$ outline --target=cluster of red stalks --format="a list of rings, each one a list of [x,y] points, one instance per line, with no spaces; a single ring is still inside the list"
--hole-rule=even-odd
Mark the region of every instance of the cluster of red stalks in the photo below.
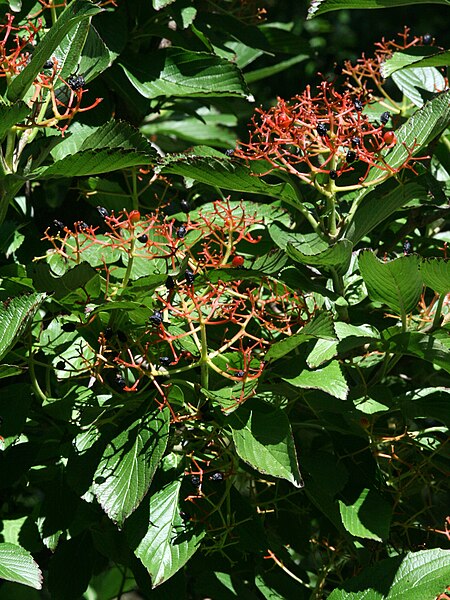
[[[88,111],[98,105],[102,99],[98,97],[90,106],[82,107],[82,101],[83,95],[86,91],[84,78],[80,76],[70,76],[67,81],[60,76],[60,67],[57,60],[53,58],[47,62],[33,83],[33,92],[28,102],[32,112],[25,122],[17,124],[16,128],[24,130],[37,127],[41,128],[56,127],[64,133],[70,123],[77,113]],[[0,25],[0,77],[5,77],[8,82],[25,68],[32,58],[34,48],[38,41],[43,25],[41,20],[37,19],[35,24],[31,21],[21,25],[14,25],[14,16],[6,13],[6,22]]]
[[[320,183],[324,181],[322,173],[335,182],[342,174],[354,171],[356,166],[365,165],[365,170],[360,174],[353,188],[363,187],[370,169],[377,168],[383,178],[393,175],[406,168],[410,168],[418,158],[412,157],[417,146],[406,147],[407,153],[402,163],[394,167],[389,164],[389,152],[397,143],[397,137],[391,127],[391,112],[387,111],[377,119],[373,119],[365,108],[373,102],[389,98],[384,89],[379,67],[394,52],[424,43],[422,38],[408,39],[409,32],[406,28],[399,41],[383,41],[378,43],[374,58],[361,57],[354,65],[349,60],[338,71],[348,77],[342,89],[338,90],[337,77],[332,81],[323,80],[315,90],[308,86],[304,92],[287,101],[279,97],[276,105],[266,110],[258,107],[252,120],[248,143],[241,142],[233,155],[246,161],[265,160],[268,164],[267,172],[278,171],[286,172],[320,189]],[[340,188],[334,183],[334,192],[338,192]],[[393,105],[391,100],[388,106],[392,112]],[[377,98],[372,89],[376,88]],[[349,190],[348,185],[341,189]]]
[[[53,246],[51,253],[58,253],[66,262],[81,263],[84,252],[96,250],[100,258],[112,250],[116,253],[115,264],[108,264],[105,259],[99,270],[103,276],[106,290],[101,302],[120,299],[127,289],[132,273],[133,260],[147,259],[158,274],[165,278],[165,282],[154,291],[147,326],[128,333],[122,341],[102,331],[99,340],[100,346],[95,363],[89,366],[91,373],[98,381],[104,381],[106,371],[128,373],[123,386],[124,391],[136,391],[148,382],[152,382],[163,397],[162,406],[168,402],[164,377],[182,377],[184,373],[198,369],[201,387],[208,388],[208,374],[219,374],[233,385],[233,401],[238,404],[250,396],[265,366],[264,356],[273,341],[284,335],[291,335],[312,318],[302,293],[291,290],[272,278],[251,271],[251,262],[238,253],[240,243],[258,244],[260,238],[252,236],[252,230],[260,223],[256,216],[247,214],[243,204],[232,205],[227,201],[216,201],[208,212],[201,210],[194,222],[188,215],[186,223],[180,224],[156,212],[142,218],[138,211],[103,216],[107,233],[100,233],[98,228],[79,222],[70,229],[59,224],[61,229],[56,235],[49,228],[44,236]],[[230,356],[228,364],[222,364],[218,358]],[[124,279],[120,255],[127,269]],[[173,419],[177,421],[183,418],[171,411]],[[122,274],[120,279],[113,274],[120,268]]]

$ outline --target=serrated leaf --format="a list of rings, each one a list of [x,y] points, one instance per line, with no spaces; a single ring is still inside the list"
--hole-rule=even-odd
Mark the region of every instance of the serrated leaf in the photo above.
[[[0,305],[0,358],[1,360],[14,345],[20,337],[33,317],[39,307],[48,295],[44,293],[31,293],[33,294],[18,296],[14,297]]]
[[[20,583],[39,590],[42,589],[42,573],[38,565],[34,560],[29,552],[20,546],[9,543],[0,543],[0,578],[10,581]]]
[[[349,388],[338,361],[331,361],[326,367],[312,371],[304,369],[297,375],[292,376],[288,375],[281,377],[288,382],[293,386],[305,389],[319,389],[333,396],[342,400],[346,399],[348,394]]]
[[[380,73],[383,78],[387,78],[396,71],[413,66],[422,67],[435,66],[433,67],[448,66],[450,63],[450,51],[446,51],[438,50],[434,47],[427,47],[421,46],[419,47],[410,47],[407,51],[395,52],[380,66]]]
[[[329,600],[418,600],[434,600],[438,594],[445,592],[450,578],[450,550],[434,549],[407,553],[405,557],[398,556],[383,560],[373,566],[366,568],[357,576],[352,578],[339,589],[335,589],[329,596]]]
[[[54,277],[50,267],[44,263],[34,263],[28,267],[28,274],[33,280],[35,287],[38,291],[53,293],[55,298],[59,299],[63,298],[72,292],[83,287],[96,276],[98,276],[97,271],[88,264],[84,262],[68,270],[65,274],[60,277]]]
[[[390,523],[392,515],[392,508],[379,494],[372,490],[364,488],[354,502],[349,505],[339,500],[339,507],[342,520],[344,527],[350,534],[360,538],[373,539],[379,541],[385,540],[389,535]]]
[[[438,257],[430,258],[422,259],[419,264],[419,268],[425,285],[439,294],[447,294],[450,290],[450,260]]]
[[[170,411],[166,408],[148,414],[144,420],[140,419],[124,430],[108,444],[99,464],[94,477],[93,490],[96,497],[101,506],[112,520],[122,526],[125,520],[137,507],[147,493],[156,470],[167,446],[170,418]]]
[[[183,522],[179,513],[179,495],[181,484],[181,480],[175,480],[167,485],[151,496],[137,512],[132,517],[133,521],[126,530],[127,536],[135,548],[134,552],[151,575],[153,588],[159,585],[174,575],[189,559],[196,551],[204,534],[202,530],[193,529]],[[135,544],[138,537],[140,542]]]
[[[314,235],[314,237],[304,236],[305,241],[288,241],[286,248],[287,254],[294,260],[299,263],[326,269],[333,268],[339,273],[345,273],[348,269],[351,259],[353,246],[349,239],[341,239],[331,246],[319,237]]]
[[[287,416],[281,409],[269,405],[259,400],[250,399],[229,417],[229,421],[232,431],[232,437],[239,457],[258,471],[273,477],[285,479],[298,488],[303,487],[303,481],[300,474],[295,447],[290,424]]]
[[[430,93],[435,93],[446,89],[446,82],[442,74],[435,67],[415,67],[405,70],[397,71],[391,75],[392,79],[405,96],[413,102],[417,107],[423,107],[425,100],[420,90],[424,90]]]
[[[149,99],[164,97],[240,97],[249,98],[249,93],[243,77],[236,65],[229,61],[215,55],[204,52],[195,52],[176,47],[171,47],[159,50],[152,54],[152,60],[143,65],[121,66],[129,81],[142,96]]]
[[[380,189],[376,189],[363,198],[345,232],[345,237],[350,240],[355,244],[358,242],[368,233],[387,218],[409,202],[414,199],[423,200],[427,199],[427,189],[414,182],[409,182],[405,184],[399,184],[392,190],[388,192],[380,193]]]
[[[370,297],[374,300],[384,303],[399,316],[409,313],[416,307],[423,289],[423,282],[419,270],[419,258],[415,255],[405,256],[386,262],[379,260],[371,250],[363,250],[359,256],[359,267]]]
[[[6,105],[0,105],[0,141],[2,141],[12,127],[22,122],[29,114],[31,110],[23,101],[18,101],[13,104],[8,106]]]
[[[125,150],[121,148],[114,149],[96,150],[93,149],[80,151],[73,155],[68,156],[50,166],[37,168],[29,174],[29,178],[42,179],[48,179],[58,177],[69,177],[94,175],[119,170],[136,166],[147,165],[153,159],[153,155],[149,155],[143,152],[138,152],[131,150]]]
[[[312,339],[336,340],[336,335],[333,326],[333,319],[330,313],[323,312],[319,314],[311,321],[305,325],[301,331],[282,340],[275,342],[270,348],[265,357],[267,361],[279,359],[303,343]]]
[[[16,101],[24,96],[43,67],[44,63],[50,58],[55,50],[72,28],[82,21],[90,18],[103,10],[88,0],[73,0],[64,10],[59,16],[57,21],[46,34],[44,38],[38,45],[33,52],[32,58],[30,62],[17,77],[15,77],[9,86],[7,92],[7,98],[11,101]]]
[[[221,189],[265,195],[285,201],[295,206],[299,203],[294,189],[287,183],[269,184],[255,175],[254,171],[240,161],[231,160],[217,152],[212,156],[202,156],[193,152],[192,154],[170,157],[162,163],[161,172],[180,175]],[[195,149],[202,152],[202,147]]]
[[[75,25],[58,45],[52,56],[57,60],[59,72],[62,78],[66,79],[72,74],[78,71],[80,59],[87,37],[90,27],[90,19],[85,19]],[[83,70],[83,77],[86,77]]]
[[[388,8],[407,5],[408,6],[412,6],[420,4],[440,4],[449,5],[449,0],[311,0],[311,5],[308,11],[307,20],[330,11],[346,9],[367,9]]]
[[[418,357],[434,364],[442,368],[450,374],[450,352],[446,345],[432,334],[428,334],[417,332],[405,332],[391,337],[386,343],[386,347],[389,351],[397,353],[401,355],[406,354]]]

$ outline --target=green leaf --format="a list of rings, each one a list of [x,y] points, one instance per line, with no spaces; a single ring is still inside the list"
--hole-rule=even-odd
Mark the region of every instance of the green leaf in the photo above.
[[[153,52],[151,61],[146,62],[145,66],[135,64],[128,66],[121,64],[122,69],[130,82],[140,94],[146,98],[151,99],[162,97],[238,97],[250,99],[249,93],[243,77],[236,65],[227,60],[205,52],[195,52],[175,47],[170,47]]]
[[[30,265],[28,271],[28,275],[32,278],[36,289],[39,291],[52,293],[56,299],[62,299],[70,293],[83,287],[96,276],[98,276],[97,271],[88,264],[84,262],[68,270],[65,274],[60,277],[54,277],[49,265],[41,262]]]
[[[438,50],[434,47],[426,47],[422,46],[409,48],[407,51],[395,52],[380,66],[380,73],[383,78],[387,78],[395,72],[412,66],[419,67],[425,67],[432,66],[437,67],[450,65],[450,50]]]
[[[441,92],[446,89],[446,82],[442,74],[435,67],[414,67],[406,70],[398,71],[392,74],[392,79],[405,96],[413,102],[417,107],[422,107],[426,99],[419,90],[424,90],[432,94],[437,92]]]
[[[0,105],[0,141],[3,140],[11,128],[24,120],[29,114],[31,110],[23,101],[18,101],[11,105]]]
[[[305,325],[301,331],[282,340],[275,342],[270,348],[265,357],[266,361],[277,360],[293,350],[301,344],[312,339],[336,340],[336,335],[333,326],[333,319],[331,313],[321,312],[314,319]]]
[[[345,232],[345,237],[350,240],[355,244],[360,241],[363,237],[391,215],[412,200],[427,200],[427,189],[414,182],[409,182],[405,184],[399,184],[392,190],[386,193],[377,188],[363,198]]]
[[[398,315],[403,315],[409,313],[416,307],[423,289],[423,282],[419,270],[419,259],[416,255],[405,256],[386,262],[379,260],[371,250],[363,250],[359,256],[359,265],[361,273],[368,290],[369,295],[372,299],[385,304]]]
[[[400,167],[408,157],[409,153],[408,149],[414,148],[413,154],[416,155],[447,127],[450,121],[450,90],[438,95],[415,112],[395,133],[397,138],[397,142],[392,150],[385,155],[385,160],[390,167],[394,169]],[[379,169],[373,167],[365,181],[365,185],[369,184],[372,180],[376,180],[380,175]],[[360,194],[365,195],[368,190],[363,190]]]
[[[336,589],[329,595],[329,600],[416,600],[434,600],[439,593],[444,593],[450,579],[450,551],[437,548],[416,552],[410,552],[403,557],[399,556],[383,560],[376,564],[363,570],[361,574],[352,578],[340,589]]]
[[[285,479],[298,488],[303,487],[303,481],[300,474],[295,447],[290,424],[285,412],[278,408],[267,404],[259,400],[252,399],[246,401],[239,409],[230,416],[229,421],[232,431],[232,436],[236,451],[240,458],[261,473],[275,477]]]
[[[392,508],[379,494],[372,490],[366,488],[361,491],[359,496],[353,503],[349,504],[339,501],[339,508],[343,524],[346,530],[351,534],[357,537],[381,541],[387,539],[389,535],[391,516],[392,518]]]
[[[28,295],[17,296],[6,301],[0,308],[0,359],[2,359],[18,340],[21,336],[33,317],[39,307],[48,295],[44,293],[32,293]]]
[[[39,590],[42,589],[42,573],[38,565],[33,559],[30,553],[20,546],[9,543],[0,543],[0,578],[32,587]]]
[[[341,239],[333,245],[330,245],[315,234],[301,236],[297,233],[296,238],[304,238],[294,241],[288,241],[286,251],[291,258],[297,262],[308,265],[326,269],[333,268],[339,273],[345,273],[348,269],[351,259],[353,246],[349,239]]]
[[[346,9],[366,9],[389,8],[400,6],[413,6],[419,4],[441,4],[448,5],[450,4],[450,0],[311,0],[311,5],[309,9],[307,18],[310,19],[330,11]]]
[[[52,58],[56,58],[60,75],[63,79],[67,79],[70,75],[78,71],[80,60],[90,27],[90,19],[86,19],[76,24],[59,44],[53,53]],[[85,76],[84,71],[82,71],[84,78]]]
[[[72,28],[82,21],[88,19],[103,10],[88,0],[73,0],[59,16],[57,21],[51,28],[33,52],[31,61],[25,68],[11,83],[7,91],[7,98],[13,102],[24,97],[30,87],[43,67],[44,63],[49,59],[62,41]]]
[[[325,367],[312,371],[304,369],[297,375],[286,375],[281,377],[293,386],[305,389],[319,389],[333,396],[342,400],[346,400],[349,388],[338,361],[333,361]]]
[[[272,76],[272,75],[276,75],[283,71],[288,69],[296,64],[304,61],[310,57],[306,54],[299,54],[283,61],[278,62],[271,66],[258,69],[244,74],[247,84],[253,83]]]
[[[439,294],[443,294],[444,295],[450,292],[450,261],[447,259],[434,257],[430,258],[422,259],[419,264],[419,268],[425,285]]]
[[[153,588],[159,585],[174,575],[189,559],[197,550],[204,533],[202,530],[195,530],[183,521],[179,513],[179,495],[181,484],[181,480],[175,480],[164,487],[151,496],[136,512],[131,519],[125,530],[126,534],[135,550],[133,551],[151,575]]]
[[[417,332],[405,332],[393,336],[385,342],[387,350],[401,355],[406,354],[418,357],[434,364],[442,368],[450,374],[450,352],[446,345],[433,335]]]
[[[165,408],[162,412],[158,410],[148,413],[144,420],[140,419],[124,430],[108,444],[96,471],[93,486],[94,493],[99,503],[112,520],[122,526],[125,520],[138,506],[148,491],[154,475],[167,446],[170,418],[169,408]]]

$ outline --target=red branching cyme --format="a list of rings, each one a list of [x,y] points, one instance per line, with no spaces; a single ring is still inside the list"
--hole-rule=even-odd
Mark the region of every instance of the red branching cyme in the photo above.
[[[0,77],[5,77],[9,79],[18,74],[27,64],[31,57],[31,50],[35,43],[38,34],[42,27],[42,23],[39,20],[37,25],[34,25],[30,22],[24,25],[14,26],[14,16],[8,13],[5,15],[6,23],[0,24]]]
[[[416,36],[410,37],[410,29],[406,26],[403,32],[398,34],[398,40],[387,40],[383,39],[375,44],[376,49],[373,57],[367,57],[364,53],[353,65],[351,61],[345,61],[342,73],[349,76],[347,83],[348,88],[357,93],[362,93],[367,94],[370,99],[375,87],[377,93],[390,101],[390,105],[392,105],[392,100],[386,92],[383,86],[383,78],[380,71],[381,66],[385,61],[391,57],[394,52],[400,52],[408,49],[414,47],[426,45],[423,36]],[[438,92],[443,90],[435,90]]]
[[[238,404],[255,393],[255,386],[265,367],[264,357],[273,342],[298,331],[312,318],[315,310],[308,307],[305,297],[272,278],[261,274],[257,278],[245,276],[245,269],[238,270],[242,277],[230,274],[230,257],[234,255],[242,241],[255,244],[260,240],[250,233],[259,222],[255,215],[247,215],[244,204],[218,200],[209,210],[201,210],[195,223],[189,216],[187,223],[181,225],[157,212],[143,217],[136,210],[115,215],[100,207],[106,231],[79,221],[69,228],[59,222],[45,232],[44,238],[53,246],[48,255],[58,254],[68,266],[86,261],[96,268],[103,279],[104,303],[119,299],[125,294],[133,298],[133,292],[127,289],[129,281],[136,278],[133,274],[133,262],[143,258],[151,274],[163,276],[165,283],[156,288],[146,302],[149,307],[147,325],[138,327],[121,339],[101,333],[96,358],[89,370],[92,378],[108,382],[108,373],[128,372],[127,380],[121,377],[123,392],[137,391],[150,382],[156,387],[159,406],[169,406],[174,421],[196,418],[195,411],[185,408],[177,413],[167,400],[171,381],[160,383],[163,376],[183,377],[191,371],[193,380],[207,390],[209,372],[222,377],[225,385],[233,385],[232,402]]]
[[[258,160],[265,160],[268,164],[267,172],[280,170],[295,176],[307,183],[315,186],[324,194],[324,178],[319,174],[326,174],[333,182],[342,174],[354,170],[354,164],[363,163],[367,166],[365,174],[360,177],[354,188],[362,187],[370,169],[375,166],[387,177],[410,165],[413,160],[411,149],[403,163],[394,169],[387,161],[388,152],[396,143],[395,136],[388,138],[383,125],[371,122],[369,117],[362,111],[366,102],[363,96],[356,95],[348,90],[341,92],[337,91],[332,82],[324,81],[318,87],[318,92],[315,96],[308,85],[303,94],[295,96],[288,102],[280,98],[275,106],[266,111],[261,108],[257,109],[252,121],[249,143],[241,143],[234,155],[247,161]],[[339,187],[333,183],[333,193],[339,192]]]

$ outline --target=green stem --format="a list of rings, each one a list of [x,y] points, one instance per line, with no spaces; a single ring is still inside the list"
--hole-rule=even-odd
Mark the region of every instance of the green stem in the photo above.
[[[128,262],[126,270],[122,284],[122,290],[124,290],[128,284],[133,266],[134,258],[135,242],[134,233],[132,233],[132,236],[130,244],[130,251],[128,255]]]
[[[13,171],[13,165],[14,153],[16,137],[16,132],[14,129],[10,129],[7,135],[6,144],[6,148],[5,153],[4,160],[9,171],[11,174]]]
[[[137,188],[137,172],[135,166],[132,170],[132,188],[131,197],[133,205],[133,209],[136,210],[140,209],[139,208],[139,196]]]
[[[446,295],[444,294],[440,294],[439,299],[436,306],[434,317],[432,324],[432,330],[434,330],[440,327],[442,310],[443,305]]]
[[[54,0],[50,0],[50,7],[52,22],[53,25],[56,24],[57,20],[57,15],[56,8],[54,4]]]
[[[208,353],[208,348],[207,339],[206,326],[202,320],[200,324],[201,330],[201,387],[207,390],[209,387],[209,376]]]
[[[348,308],[348,304],[345,299],[345,287],[344,283],[343,276],[338,273],[333,267],[331,270],[334,291],[342,298],[341,302],[336,302],[335,305],[338,314],[341,320],[348,322],[349,321]]]
[[[28,362],[30,379],[31,381],[32,387],[37,397],[41,399],[43,402],[47,402],[47,397],[41,388],[37,380],[35,371],[34,358],[34,354],[31,347],[29,353],[29,358]]]

